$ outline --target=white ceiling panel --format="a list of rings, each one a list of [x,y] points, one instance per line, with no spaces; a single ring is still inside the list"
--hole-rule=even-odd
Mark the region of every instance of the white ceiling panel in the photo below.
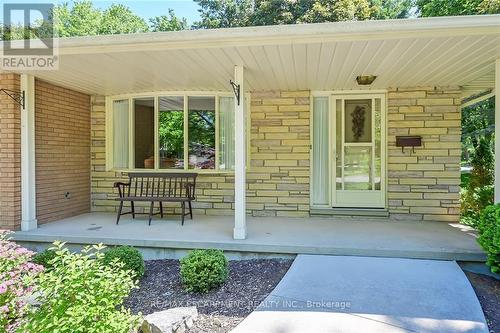
[[[360,89],[354,78],[359,75],[373,74],[378,77],[369,89],[439,85],[444,86],[461,86],[471,91],[478,91],[494,86],[494,61],[500,57],[500,16],[493,16],[337,23],[199,31],[90,37],[61,40],[59,70],[30,72],[40,79],[91,94],[111,95],[137,92],[193,90],[216,91],[230,91],[229,80],[233,78],[234,65],[245,66],[246,87],[250,91],[278,89],[287,90],[304,90]]]

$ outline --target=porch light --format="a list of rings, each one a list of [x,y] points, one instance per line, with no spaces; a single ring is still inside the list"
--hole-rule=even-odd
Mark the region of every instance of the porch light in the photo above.
[[[378,76],[372,75],[361,75],[356,77],[356,80],[359,85],[371,85],[377,77]]]

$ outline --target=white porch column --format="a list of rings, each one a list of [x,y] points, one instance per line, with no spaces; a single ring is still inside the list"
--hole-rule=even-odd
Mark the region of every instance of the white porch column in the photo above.
[[[21,198],[21,230],[25,231],[37,228],[36,211],[35,176],[35,85],[35,81],[33,75],[22,74],[20,79],[21,87],[21,91],[25,93],[24,108],[21,108]]]
[[[239,86],[239,94],[240,100],[239,105],[236,96],[235,99],[235,223],[233,235],[234,239],[245,239],[247,234],[246,227],[246,132],[245,128],[246,119],[246,115],[244,95],[244,68],[241,66],[235,66],[234,73],[234,83]]]
[[[494,89],[495,97],[495,170],[494,193],[494,203],[500,203],[500,58],[496,60],[495,69],[495,91]]]

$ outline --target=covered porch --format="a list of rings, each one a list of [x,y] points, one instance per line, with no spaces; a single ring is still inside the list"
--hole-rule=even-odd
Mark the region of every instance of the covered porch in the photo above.
[[[233,239],[234,216],[195,216],[181,227],[180,218],[176,216],[153,220],[152,225],[148,226],[147,217],[139,217],[134,220],[129,216],[123,216],[119,226],[115,224],[115,213],[89,213],[42,225],[33,230],[17,232],[14,238],[32,248],[37,249],[49,246],[52,241],[57,240],[65,241],[72,245],[103,243],[107,245],[130,245],[140,248],[147,259],[176,258],[184,254],[185,250],[197,248],[217,248],[228,252],[230,257],[246,258],[275,255],[316,254],[349,255],[473,261],[485,261],[485,255],[478,245],[473,231],[463,225],[439,222],[413,223],[389,220],[385,218],[351,217],[320,217],[300,218],[278,217],[247,217],[247,226],[250,237],[244,240]]]

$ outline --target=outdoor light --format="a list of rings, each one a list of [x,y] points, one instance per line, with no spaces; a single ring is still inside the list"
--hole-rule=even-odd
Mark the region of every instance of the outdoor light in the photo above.
[[[372,75],[361,75],[356,77],[356,80],[359,85],[368,85],[372,84],[377,77],[378,76]]]

